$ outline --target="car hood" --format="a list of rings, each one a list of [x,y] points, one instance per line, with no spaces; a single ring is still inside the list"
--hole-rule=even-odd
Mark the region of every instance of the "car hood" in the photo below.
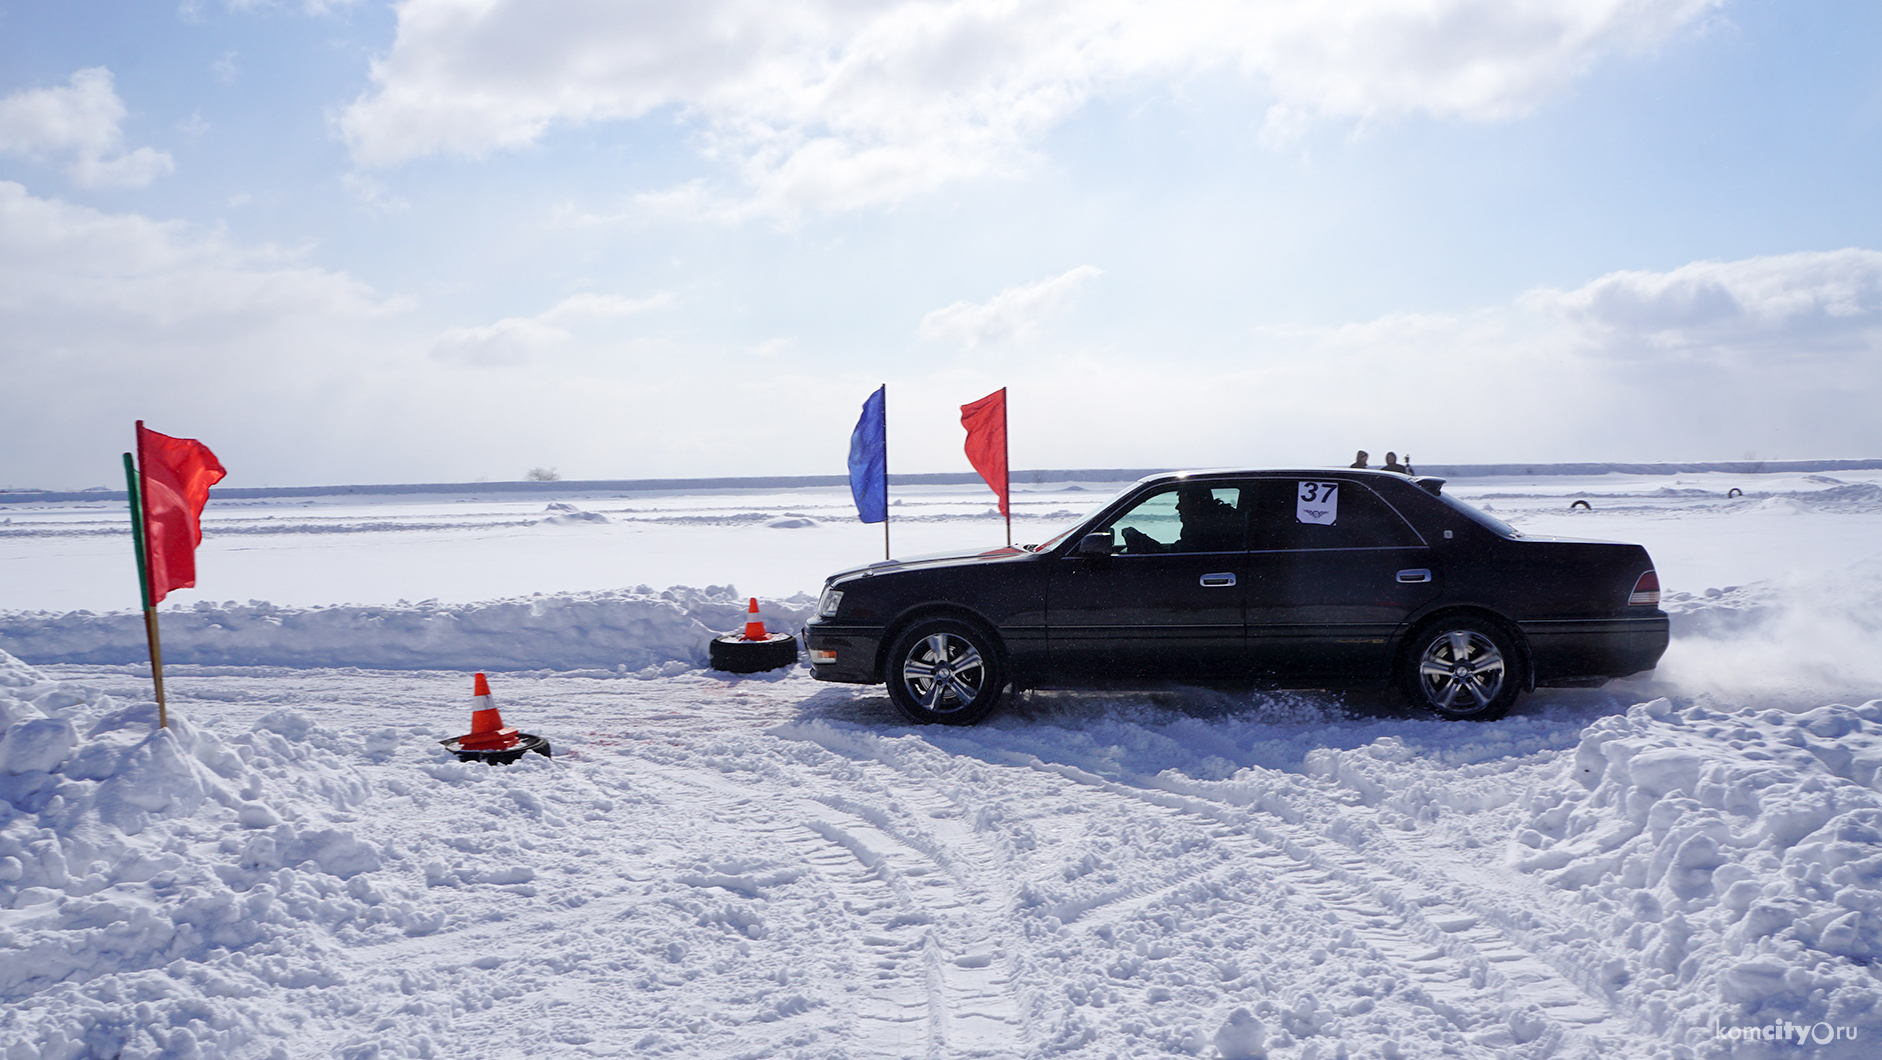
[[[1008,561],[1036,555],[1018,547],[1005,546],[991,549],[958,550],[875,562],[839,571],[828,578],[827,583],[834,584],[867,575],[880,575],[904,571],[975,565]]]

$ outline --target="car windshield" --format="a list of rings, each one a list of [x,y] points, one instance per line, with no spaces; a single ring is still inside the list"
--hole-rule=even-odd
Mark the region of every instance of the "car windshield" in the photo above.
[[[1453,509],[1494,533],[1506,538],[1513,539],[1522,537],[1521,532],[1500,520],[1448,494],[1440,493],[1438,499]]]
[[[1106,498],[1087,511],[1070,525],[1041,544],[1030,546],[1030,550],[1037,553],[1047,552],[1064,542],[1070,534],[1086,524],[1102,510],[1113,502],[1121,493]]]

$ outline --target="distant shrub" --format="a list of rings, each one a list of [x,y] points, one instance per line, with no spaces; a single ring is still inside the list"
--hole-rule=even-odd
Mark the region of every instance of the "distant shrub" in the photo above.
[[[553,468],[536,467],[531,469],[525,474],[528,481],[559,481],[561,477],[557,469]]]

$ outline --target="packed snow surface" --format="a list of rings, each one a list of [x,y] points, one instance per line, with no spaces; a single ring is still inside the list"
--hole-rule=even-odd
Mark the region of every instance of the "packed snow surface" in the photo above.
[[[1660,670],[1595,691],[1542,691],[1489,726],[1426,720],[1369,697],[1316,693],[1028,694],[975,729],[910,729],[877,688],[820,685],[799,668],[741,677],[702,669],[705,641],[742,623],[749,584],[772,627],[797,629],[827,571],[880,556],[880,528],[845,524],[838,495],[659,497],[632,513],[588,497],[520,513],[453,497],[353,508],[318,523],[300,505],[243,509],[256,533],[207,533],[202,594],[179,592],[163,610],[171,726],[158,729],[137,615],[62,603],[106,585],[64,575],[128,550],[110,512],[81,504],[0,510],[0,604],[0,873],[0,1057],[1155,1057],[1875,1057],[1882,1028],[1882,542],[1882,489],[1850,475],[1473,480],[1448,486],[1529,533],[1638,540],[1655,554],[1676,638]],[[457,762],[438,742],[467,730],[471,669],[487,669],[507,723],[549,738],[556,754],[497,767]],[[1000,543],[984,495],[933,490],[899,553]],[[1040,540],[1103,495],[1042,496],[1015,536]],[[434,591],[450,571],[463,593]]]

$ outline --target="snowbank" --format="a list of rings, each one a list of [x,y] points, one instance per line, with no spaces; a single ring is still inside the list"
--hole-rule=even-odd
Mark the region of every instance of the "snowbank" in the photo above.
[[[283,992],[339,982],[331,955],[336,937],[418,934],[434,929],[442,918],[405,897],[383,893],[361,875],[381,869],[384,851],[308,811],[344,812],[362,802],[368,790],[333,753],[310,741],[306,720],[284,712],[227,742],[173,715],[169,729],[157,728],[154,704],[120,705],[111,698],[55,684],[0,651],[0,869],[0,1036],[8,1060],[269,1055],[251,1044],[279,1038],[299,1017]]]
[[[660,593],[643,586],[629,590],[538,595],[527,598],[452,605],[429,602],[391,606],[280,607],[256,600],[247,604],[199,602],[189,610],[166,610],[161,613],[164,659],[171,663],[426,669],[430,668],[503,670],[603,668],[652,674],[707,665],[707,644],[717,635],[743,628],[748,601],[729,586],[673,587]],[[148,657],[141,613],[76,613],[16,612],[0,614],[0,647],[41,663],[135,663]],[[798,633],[815,602],[800,594],[784,600],[761,601],[760,614],[770,630]]]
[[[1573,754],[1562,757],[1556,781],[1529,796],[1517,867],[1566,892],[1588,912],[1593,934],[1560,943],[1582,953],[1577,963],[1600,971],[1597,987],[1656,1032],[1706,1054],[1729,1052],[1733,1057],[1791,1056],[1802,1042],[1764,1042],[1761,1028],[1785,1024],[1812,1033],[1813,1057],[1873,1057],[1882,1031],[1882,989],[1870,967],[1882,951],[1882,699],[1853,708],[1834,704],[1797,714],[1673,706],[1663,698],[1589,725]],[[1834,1036],[1839,1028],[1859,1034],[1854,1041]],[[1758,1041],[1741,1041],[1752,1027],[1761,1029]]]

